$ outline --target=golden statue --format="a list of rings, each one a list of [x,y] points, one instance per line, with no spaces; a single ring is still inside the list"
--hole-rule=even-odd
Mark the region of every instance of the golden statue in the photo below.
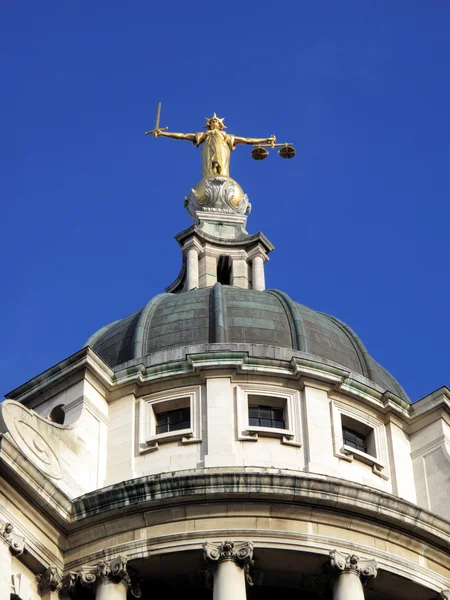
[[[192,141],[196,147],[202,146],[202,172],[204,178],[216,175],[229,177],[230,152],[235,149],[237,144],[242,144],[257,145],[266,144],[273,148],[276,144],[276,137],[273,135],[267,138],[246,138],[227,133],[223,131],[226,127],[223,122],[225,118],[219,119],[215,113],[210,119],[206,118],[206,123],[205,127],[207,131],[195,133],[178,133],[166,131],[167,128],[159,128],[160,104],[157,113],[156,125],[154,129],[144,133],[151,134],[156,138],[162,136],[176,139]]]

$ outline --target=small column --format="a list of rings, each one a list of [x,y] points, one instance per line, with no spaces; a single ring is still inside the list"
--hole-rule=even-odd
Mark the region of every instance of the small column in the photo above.
[[[12,588],[12,564],[11,555],[17,556],[23,553],[24,549],[24,538],[18,535],[14,532],[14,528],[12,524],[0,520],[0,600],[10,600]]]
[[[253,258],[252,263],[252,281],[253,289],[259,291],[264,291],[265,289],[264,262],[262,256],[258,255]]]
[[[188,249],[186,256],[187,261],[186,268],[186,281],[187,291],[194,289],[199,287],[199,257],[197,248],[193,247]]]
[[[253,544],[250,542],[236,542],[227,541],[217,544],[206,542],[203,546],[205,559],[213,571],[213,600],[246,600],[246,582],[253,586],[249,573],[249,569],[253,564]]]
[[[363,585],[376,576],[377,572],[377,564],[375,560],[360,559],[357,555],[345,555],[336,550],[330,551],[330,561],[332,570],[338,575],[333,587],[333,600],[365,600]]]
[[[95,589],[95,596],[96,600],[126,600],[128,591],[133,597],[140,598],[140,591],[138,586],[132,584],[130,576],[127,567],[127,558],[120,555],[108,562],[99,563],[96,567],[81,569],[79,575],[82,585],[88,588]]]

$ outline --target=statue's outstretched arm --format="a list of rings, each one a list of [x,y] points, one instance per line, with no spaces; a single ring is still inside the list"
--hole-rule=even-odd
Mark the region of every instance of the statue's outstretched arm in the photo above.
[[[237,144],[250,144],[248,145],[263,144],[267,143],[270,144],[274,144],[276,141],[276,137],[273,135],[267,138],[248,138],[236,136],[234,136],[234,143]]]
[[[192,133],[178,133],[159,130],[155,130],[155,133],[153,133],[154,137],[157,137],[162,136],[171,138],[176,139],[192,141],[195,141],[196,137],[196,134]]]

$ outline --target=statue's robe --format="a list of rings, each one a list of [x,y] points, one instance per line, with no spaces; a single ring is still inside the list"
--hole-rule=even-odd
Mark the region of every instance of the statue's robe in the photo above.
[[[195,133],[195,139],[194,143],[197,147],[202,145],[202,169],[203,177],[208,177],[216,174],[229,176],[230,151],[235,149],[234,135],[228,134],[221,130],[217,129],[214,129],[203,132]]]

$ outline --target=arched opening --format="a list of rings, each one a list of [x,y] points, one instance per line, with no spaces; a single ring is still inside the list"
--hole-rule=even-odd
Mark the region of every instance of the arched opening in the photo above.
[[[231,285],[231,276],[232,262],[229,256],[220,256],[217,263],[217,282],[223,285]]]
[[[62,425],[64,424],[65,418],[64,404],[60,404],[60,405],[55,406],[50,413],[48,417],[51,421],[57,424]]]

